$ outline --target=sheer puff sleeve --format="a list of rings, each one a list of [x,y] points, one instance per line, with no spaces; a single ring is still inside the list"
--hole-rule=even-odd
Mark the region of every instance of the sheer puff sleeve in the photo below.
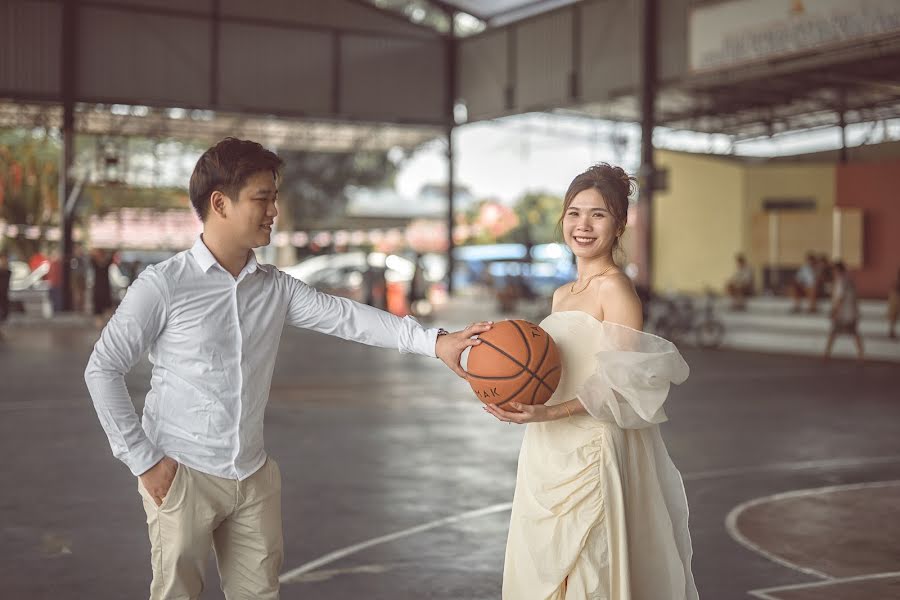
[[[663,408],[671,384],[679,384],[686,380],[689,374],[689,368],[674,344],[662,338],[613,323],[603,322],[600,344],[601,351],[595,353],[596,371],[587,378],[575,397],[583,404],[590,415],[599,420],[616,424],[623,429],[638,429],[660,424],[668,419]]]

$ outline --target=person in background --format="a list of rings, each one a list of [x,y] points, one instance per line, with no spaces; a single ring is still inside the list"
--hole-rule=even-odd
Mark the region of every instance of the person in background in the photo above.
[[[69,264],[70,272],[70,280],[72,296],[72,308],[74,312],[80,314],[84,312],[86,295],[88,272],[90,264],[81,245],[76,245],[73,250],[73,255]]]
[[[735,272],[728,281],[726,285],[726,291],[732,301],[731,306],[732,310],[746,310],[746,297],[753,295],[754,283],[754,277],[752,268],[748,265],[744,254],[737,254],[735,258],[736,262],[736,268]]]
[[[6,319],[9,313],[9,289],[11,277],[11,271],[9,267],[9,259],[6,252],[0,252],[0,340],[3,340],[2,326]]]
[[[54,314],[62,312],[63,308],[63,269],[62,256],[58,250],[54,250],[50,255],[49,264],[49,269],[46,278],[49,285],[49,293]]]
[[[807,254],[806,261],[797,271],[789,289],[790,295],[794,302],[791,312],[796,313],[801,311],[801,304],[803,299],[808,299],[808,312],[813,313],[817,312],[817,278],[818,260],[815,254],[811,252]]]
[[[897,340],[896,329],[896,325],[900,311],[900,269],[898,269],[897,276],[888,294],[888,314],[887,316],[889,329],[888,334],[890,339]]]
[[[28,262],[29,270],[34,271],[39,267],[48,261],[48,257],[39,250],[38,250],[29,258]]]
[[[102,326],[109,314],[112,308],[112,294],[110,282],[109,271],[112,261],[112,254],[103,249],[96,249],[92,252],[91,261],[91,266],[93,273],[93,287],[92,291],[93,311],[98,326]]]
[[[829,298],[831,294],[834,276],[833,264],[829,256],[823,253],[819,255],[816,273],[817,277],[816,282],[816,287],[817,299]]]
[[[422,308],[427,305],[427,282],[425,278],[425,271],[420,253],[416,253],[414,259],[414,269],[412,277],[409,283],[407,298],[408,310],[410,314],[417,317],[421,317],[427,315],[427,311]]]
[[[858,330],[859,311],[857,294],[855,286],[847,271],[845,266],[840,260],[833,265],[834,277],[834,282],[832,290],[831,321],[831,328],[826,345],[824,356],[825,361],[829,359],[835,339],[839,335],[844,334],[854,336],[858,354],[858,360],[862,361],[864,357],[864,351],[863,342]]]

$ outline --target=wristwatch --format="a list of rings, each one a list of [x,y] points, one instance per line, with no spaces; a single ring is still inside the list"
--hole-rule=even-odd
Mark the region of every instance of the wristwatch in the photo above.
[[[442,328],[439,328],[438,331],[437,335],[439,336],[448,335],[449,333],[448,331]]]

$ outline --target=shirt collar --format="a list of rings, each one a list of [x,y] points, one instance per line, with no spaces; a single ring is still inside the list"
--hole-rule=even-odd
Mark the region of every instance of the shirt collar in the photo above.
[[[190,251],[196,261],[205,274],[211,267],[218,264],[217,260],[202,240],[202,237],[198,237]],[[248,260],[243,270],[249,274],[253,273],[258,269],[267,273],[269,270],[268,265],[263,265],[258,262],[254,253],[251,249],[249,252]]]

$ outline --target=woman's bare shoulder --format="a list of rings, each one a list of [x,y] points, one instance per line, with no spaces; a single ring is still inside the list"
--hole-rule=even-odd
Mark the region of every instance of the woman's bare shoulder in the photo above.
[[[642,313],[642,305],[632,281],[624,272],[618,272],[605,279],[595,297],[600,306],[605,321],[616,323],[636,329],[641,329],[643,324]]]

